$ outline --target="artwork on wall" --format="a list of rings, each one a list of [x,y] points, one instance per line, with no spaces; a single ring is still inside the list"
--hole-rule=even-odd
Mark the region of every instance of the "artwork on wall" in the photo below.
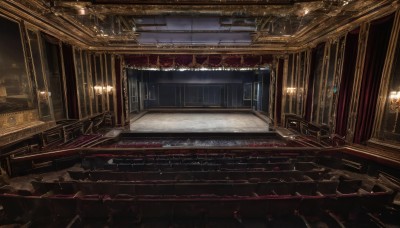
[[[7,31],[0,36],[0,110],[0,114],[15,112],[34,109],[36,106],[32,93],[32,86],[27,72],[27,68],[24,55],[24,50],[21,35],[20,27],[18,23],[0,16],[0,27]]]

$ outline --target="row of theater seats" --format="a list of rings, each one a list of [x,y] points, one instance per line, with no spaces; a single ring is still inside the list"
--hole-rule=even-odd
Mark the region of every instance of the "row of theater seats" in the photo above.
[[[391,205],[395,192],[377,179],[367,176],[321,166],[307,156],[272,156],[265,154],[254,156],[246,156],[227,154],[174,154],[162,155],[149,153],[122,156],[109,154],[86,156],[82,162],[82,169],[68,171],[68,178],[44,179],[38,178],[32,182],[32,190],[1,188],[0,200],[3,210],[2,222],[23,224],[29,222],[42,225],[47,222],[56,225],[74,227],[95,227],[100,224],[121,227],[256,227],[377,227],[389,225],[400,227],[397,223],[399,211]]]

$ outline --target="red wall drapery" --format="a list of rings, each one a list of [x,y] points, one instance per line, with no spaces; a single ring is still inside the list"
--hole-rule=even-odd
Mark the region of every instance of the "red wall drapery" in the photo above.
[[[335,133],[341,136],[346,136],[349,110],[350,105],[353,86],[355,69],[357,57],[358,47],[359,32],[359,28],[347,33],[345,48],[342,77],[340,85],[338,101],[336,118],[336,122]]]
[[[372,22],[370,26],[363,73],[362,78],[356,124],[354,135],[354,143],[363,143],[371,137],[375,116],[376,107],[384,64],[385,60],[394,19],[394,13],[388,16]]]

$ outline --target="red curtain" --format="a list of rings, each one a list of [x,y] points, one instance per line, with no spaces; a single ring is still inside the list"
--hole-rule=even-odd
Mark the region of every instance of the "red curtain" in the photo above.
[[[65,43],[62,44],[62,48],[63,54],[62,52],[64,63],[67,88],[67,92],[68,116],[69,119],[79,119],[79,110],[77,92],[74,61],[73,56],[73,50],[72,46]]]
[[[147,67],[159,67],[158,62],[158,55],[150,55],[149,58],[148,66],[144,66]]]
[[[224,66],[231,67],[238,67],[242,66],[241,59],[242,59],[240,55],[228,55],[230,56],[225,56],[224,61]]]
[[[208,61],[209,66],[214,67],[220,67],[222,63],[222,56],[220,55],[209,55],[209,63]]]
[[[211,55],[187,55],[181,54],[173,55],[125,55],[124,58],[127,66],[138,68],[159,67],[167,68],[178,67],[190,67],[188,68],[197,67],[229,67],[233,68],[242,67],[253,67],[264,66],[268,64],[272,63],[272,55],[217,55],[219,54]]]
[[[179,67],[180,66],[189,67],[193,65],[193,55],[176,55],[175,58],[175,65]]]
[[[159,66],[161,67],[168,68],[173,67],[174,63],[174,57],[171,55],[162,55],[160,56],[159,57]]]
[[[145,67],[149,65],[148,55],[129,55],[125,56],[127,63],[131,66],[140,68]]]
[[[335,133],[341,136],[346,137],[348,116],[353,86],[355,69],[357,57],[358,47],[359,31],[359,27],[347,34],[344,57],[342,77],[340,87],[338,101],[336,119],[336,124]]]
[[[206,63],[208,59],[208,56],[206,55],[196,55],[195,57],[196,63],[200,65],[200,66],[204,66]]]
[[[256,66],[260,65],[260,56],[256,55],[247,55],[243,56],[243,66],[246,67]]]
[[[261,65],[264,65],[272,63],[273,57],[272,55],[262,55],[261,58]]]
[[[370,26],[367,46],[361,85],[355,132],[354,137],[354,143],[365,143],[371,136],[374,121],[375,117],[375,113],[380,84],[387,51],[394,19],[394,13],[384,18],[382,18],[372,22]]]

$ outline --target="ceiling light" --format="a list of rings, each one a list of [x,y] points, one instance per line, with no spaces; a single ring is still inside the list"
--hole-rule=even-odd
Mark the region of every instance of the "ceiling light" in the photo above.
[[[305,8],[304,11],[304,15],[306,15],[311,11],[309,9]]]
[[[82,7],[83,8],[79,8],[77,11],[78,15],[86,15],[87,13],[87,12],[86,8]]]

